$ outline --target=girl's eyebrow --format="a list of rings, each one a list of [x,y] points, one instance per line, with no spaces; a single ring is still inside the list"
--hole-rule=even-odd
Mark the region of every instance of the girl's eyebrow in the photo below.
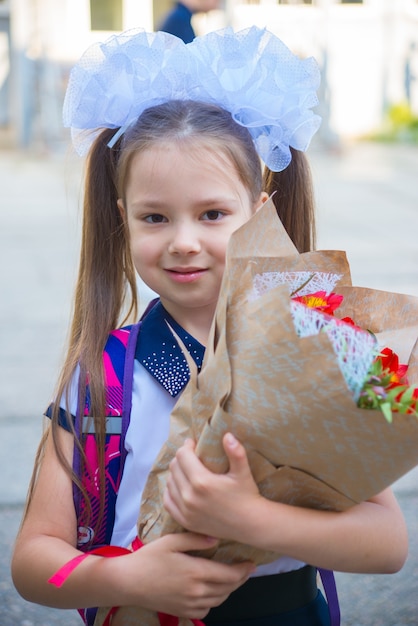
[[[149,199],[144,199],[142,200],[133,200],[131,203],[132,206],[136,208],[142,208],[147,210],[162,209],[166,207],[167,205],[166,203],[156,200]]]
[[[237,203],[238,199],[234,196],[223,196],[221,197],[215,197],[203,199],[196,202],[195,206],[199,207],[201,206],[205,207],[212,206],[217,206],[228,203],[228,204]]]
[[[232,195],[230,196],[214,197],[204,198],[193,202],[193,206],[197,208],[203,208],[214,207],[222,205],[235,205],[239,203],[239,199]],[[159,210],[166,209],[170,206],[168,202],[162,201],[155,199],[146,199],[134,201],[131,203],[134,208],[142,208],[148,210]]]

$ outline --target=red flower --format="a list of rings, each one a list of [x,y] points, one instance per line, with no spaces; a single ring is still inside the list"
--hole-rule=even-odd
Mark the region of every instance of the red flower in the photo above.
[[[360,330],[362,330],[362,328],[357,325],[352,318],[348,317],[343,317],[345,318],[341,318],[340,321],[350,325],[351,326]]]
[[[309,307],[330,315],[333,315],[334,311],[339,307],[343,299],[343,296],[335,293],[328,294],[324,291],[319,291],[314,293],[301,296],[295,296],[291,299],[302,303]]]
[[[349,317],[343,317],[345,318],[341,318],[341,322],[342,321],[354,327],[358,328],[358,327],[355,323],[353,319]]]
[[[382,368],[390,377],[390,381],[391,385],[402,384],[408,384],[406,376],[408,366],[403,364],[399,364],[399,359],[397,354],[390,349],[391,348],[385,347],[381,352],[378,358],[380,359],[382,364]]]
[[[399,363],[398,355],[386,346],[373,361],[359,396],[357,404],[360,408],[373,409],[380,409],[388,422],[392,422],[394,412],[406,414],[412,414],[418,417],[418,389],[408,385],[407,374],[408,366]],[[343,296],[333,292],[329,294],[325,291],[320,291],[302,296],[296,296],[297,292],[306,287],[308,281],[291,294],[292,299],[301,303],[308,307],[332,316],[343,300]],[[335,320],[339,324],[348,324],[356,328],[361,329],[350,316]]]

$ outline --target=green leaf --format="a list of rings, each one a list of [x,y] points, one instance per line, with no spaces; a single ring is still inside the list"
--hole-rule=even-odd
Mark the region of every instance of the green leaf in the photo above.
[[[406,387],[401,399],[402,403],[406,402],[409,403],[412,401],[415,389],[413,386],[408,386],[410,387]]]
[[[393,419],[392,420],[392,415],[391,404],[388,402],[384,402],[380,404],[380,408],[384,416],[388,423],[392,423]]]
[[[405,386],[398,386],[387,391],[387,399],[390,401],[394,401],[397,396],[407,389],[407,387]]]

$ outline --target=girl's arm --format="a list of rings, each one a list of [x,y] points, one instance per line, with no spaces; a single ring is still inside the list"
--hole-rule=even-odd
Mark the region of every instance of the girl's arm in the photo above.
[[[178,523],[189,530],[244,543],[294,558],[318,567],[349,572],[378,573],[393,573],[402,567],[406,559],[408,544],[406,525],[401,511],[391,490],[387,489],[369,500],[354,506],[344,512],[323,511],[298,507],[271,501],[261,496],[251,474],[244,447],[230,434],[226,434],[223,443],[230,465],[228,473],[221,475],[215,474],[206,469],[196,456],[193,441],[188,441],[178,452],[170,467],[170,474],[164,499],[165,507]]]
[[[188,533],[167,536],[151,543],[134,553],[114,558],[106,558],[90,555],[74,570],[61,588],[57,588],[46,581],[62,566],[80,553],[76,548],[76,519],[73,501],[71,480],[57,459],[51,436],[49,435],[35,490],[16,542],[12,560],[12,573],[14,584],[21,595],[29,601],[60,608],[72,608],[92,606],[125,606],[140,605],[147,608],[182,616],[201,618],[214,606],[222,602],[231,592],[245,581],[253,568],[249,563],[236,567],[189,556],[186,551],[212,547],[216,541],[205,536]],[[73,451],[73,439],[71,434],[60,428],[61,445],[67,459],[71,463]]]

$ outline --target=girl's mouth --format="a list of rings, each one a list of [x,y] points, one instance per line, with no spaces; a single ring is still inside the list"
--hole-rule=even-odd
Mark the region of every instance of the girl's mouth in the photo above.
[[[200,268],[171,268],[166,270],[172,279],[173,280],[178,283],[186,283],[193,282],[199,279],[207,270]]]

